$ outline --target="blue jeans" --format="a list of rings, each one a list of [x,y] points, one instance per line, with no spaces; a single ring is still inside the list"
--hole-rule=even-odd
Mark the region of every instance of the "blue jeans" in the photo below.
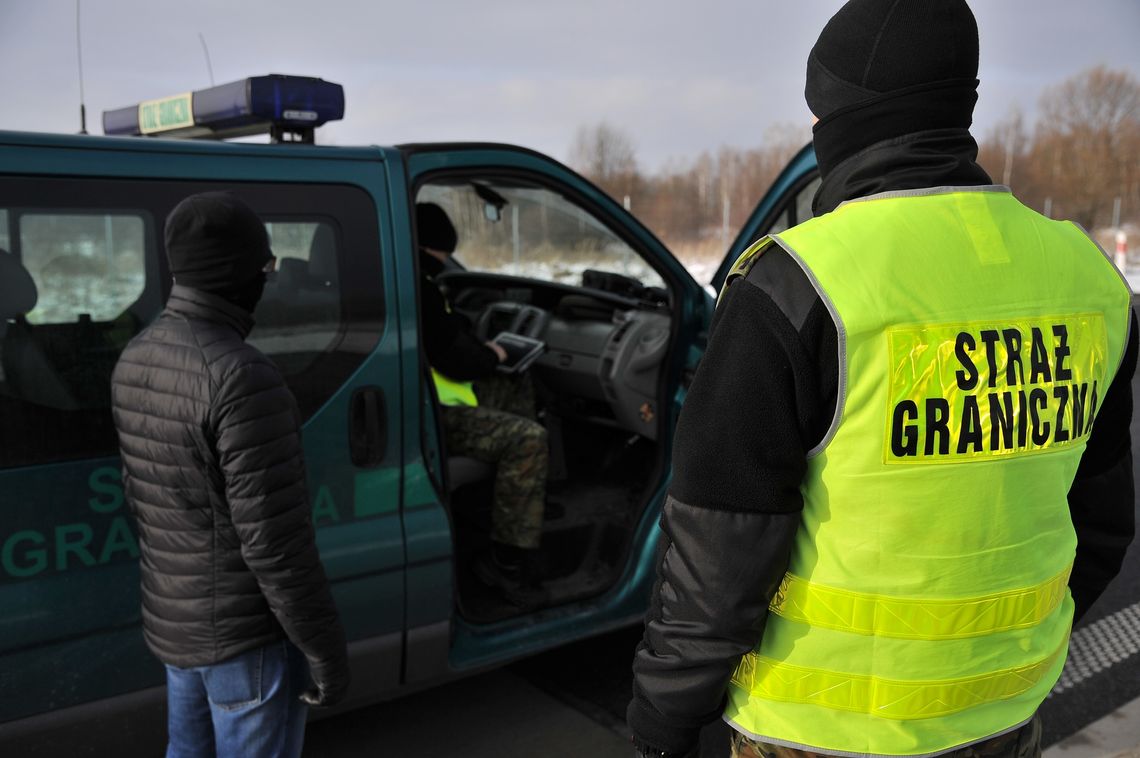
[[[168,758],[297,758],[301,754],[307,708],[298,698],[309,683],[308,665],[302,654],[288,641],[280,641],[259,649],[251,650],[218,664],[183,669],[167,665],[168,709]]]

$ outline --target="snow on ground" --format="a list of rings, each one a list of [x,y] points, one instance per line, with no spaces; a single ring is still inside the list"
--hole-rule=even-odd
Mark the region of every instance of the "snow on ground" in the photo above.
[[[496,273],[555,282],[570,285],[580,285],[584,270],[593,269],[614,272],[635,278],[646,286],[664,286],[663,282],[658,274],[646,265],[615,265],[615,261],[587,263],[550,260],[532,260],[516,264],[511,263],[502,267]],[[695,257],[679,256],[679,260],[698,283],[704,285],[709,283],[721,262],[722,258],[705,256]]]

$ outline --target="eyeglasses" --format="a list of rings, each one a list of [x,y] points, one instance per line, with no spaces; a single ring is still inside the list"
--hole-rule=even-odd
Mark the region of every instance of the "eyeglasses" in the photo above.
[[[262,272],[267,274],[275,272],[277,267],[277,258],[271,256],[269,260],[265,264],[262,269]]]

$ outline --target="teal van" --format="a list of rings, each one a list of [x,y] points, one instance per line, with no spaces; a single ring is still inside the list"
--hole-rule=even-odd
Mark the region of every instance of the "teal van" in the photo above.
[[[280,268],[259,305],[251,341],[279,365],[302,409],[310,494],[320,550],[350,641],[354,685],[346,708],[391,698],[640,620],[650,592],[659,512],[669,480],[671,435],[689,380],[701,356],[714,299],[646,228],[604,193],[564,165],[530,150],[497,144],[427,144],[349,148],[0,132],[0,457],[0,756],[133,754],[160,750],[165,730],[164,670],[145,647],[140,629],[138,547],[122,491],[109,399],[110,372],[126,342],[161,311],[171,282],[162,248],[162,221],[181,197],[226,188],[248,202],[265,221]],[[466,570],[468,558],[488,540],[491,469],[447,454],[439,429],[437,403],[419,338],[414,204],[425,199],[447,208],[461,238],[454,268],[439,278],[451,301],[488,335],[506,327],[544,340],[548,349],[531,368],[551,446],[549,498],[563,507],[544,527],[542,547],[551,595],[549,606],[525,613],[498,604]],[[814,154],[806,148],[786,168],[732,246],[713,284],[718,286],[735,256],[754,238],[805,219],[818,181]]]

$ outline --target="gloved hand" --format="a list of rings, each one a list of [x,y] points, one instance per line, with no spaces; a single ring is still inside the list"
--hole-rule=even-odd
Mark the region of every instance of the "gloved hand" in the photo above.
[[[317,708],[330,707],[339,703],[344,699],[347,689],[335,691],[321,689],[319,686],[315,686],[299,695],[299,699],[308,706]]]
[[[641,740],[636,735],[631,739],[635,749],[635,754],[636,758],[698,758],[699,752],[699,742],[695,742],[690,748],[681,752],[671,752],[660,749],[648,744]]]
[[[719,712],[713,712],[708,719],[694,719],[684,722],[664,716],[651,705],[647,699],[636,694],[627,710],[627,720],[632,736],[632,741],[639,758],[697,758],[700,750],[701,721],[710,722]]]
[[[310,707],[331,707],[343,701],[347,695],[350,679],[349,671],[346,665],[333,668],[312,668],[311,672],[314,685],[299,696],[300,700]]]

